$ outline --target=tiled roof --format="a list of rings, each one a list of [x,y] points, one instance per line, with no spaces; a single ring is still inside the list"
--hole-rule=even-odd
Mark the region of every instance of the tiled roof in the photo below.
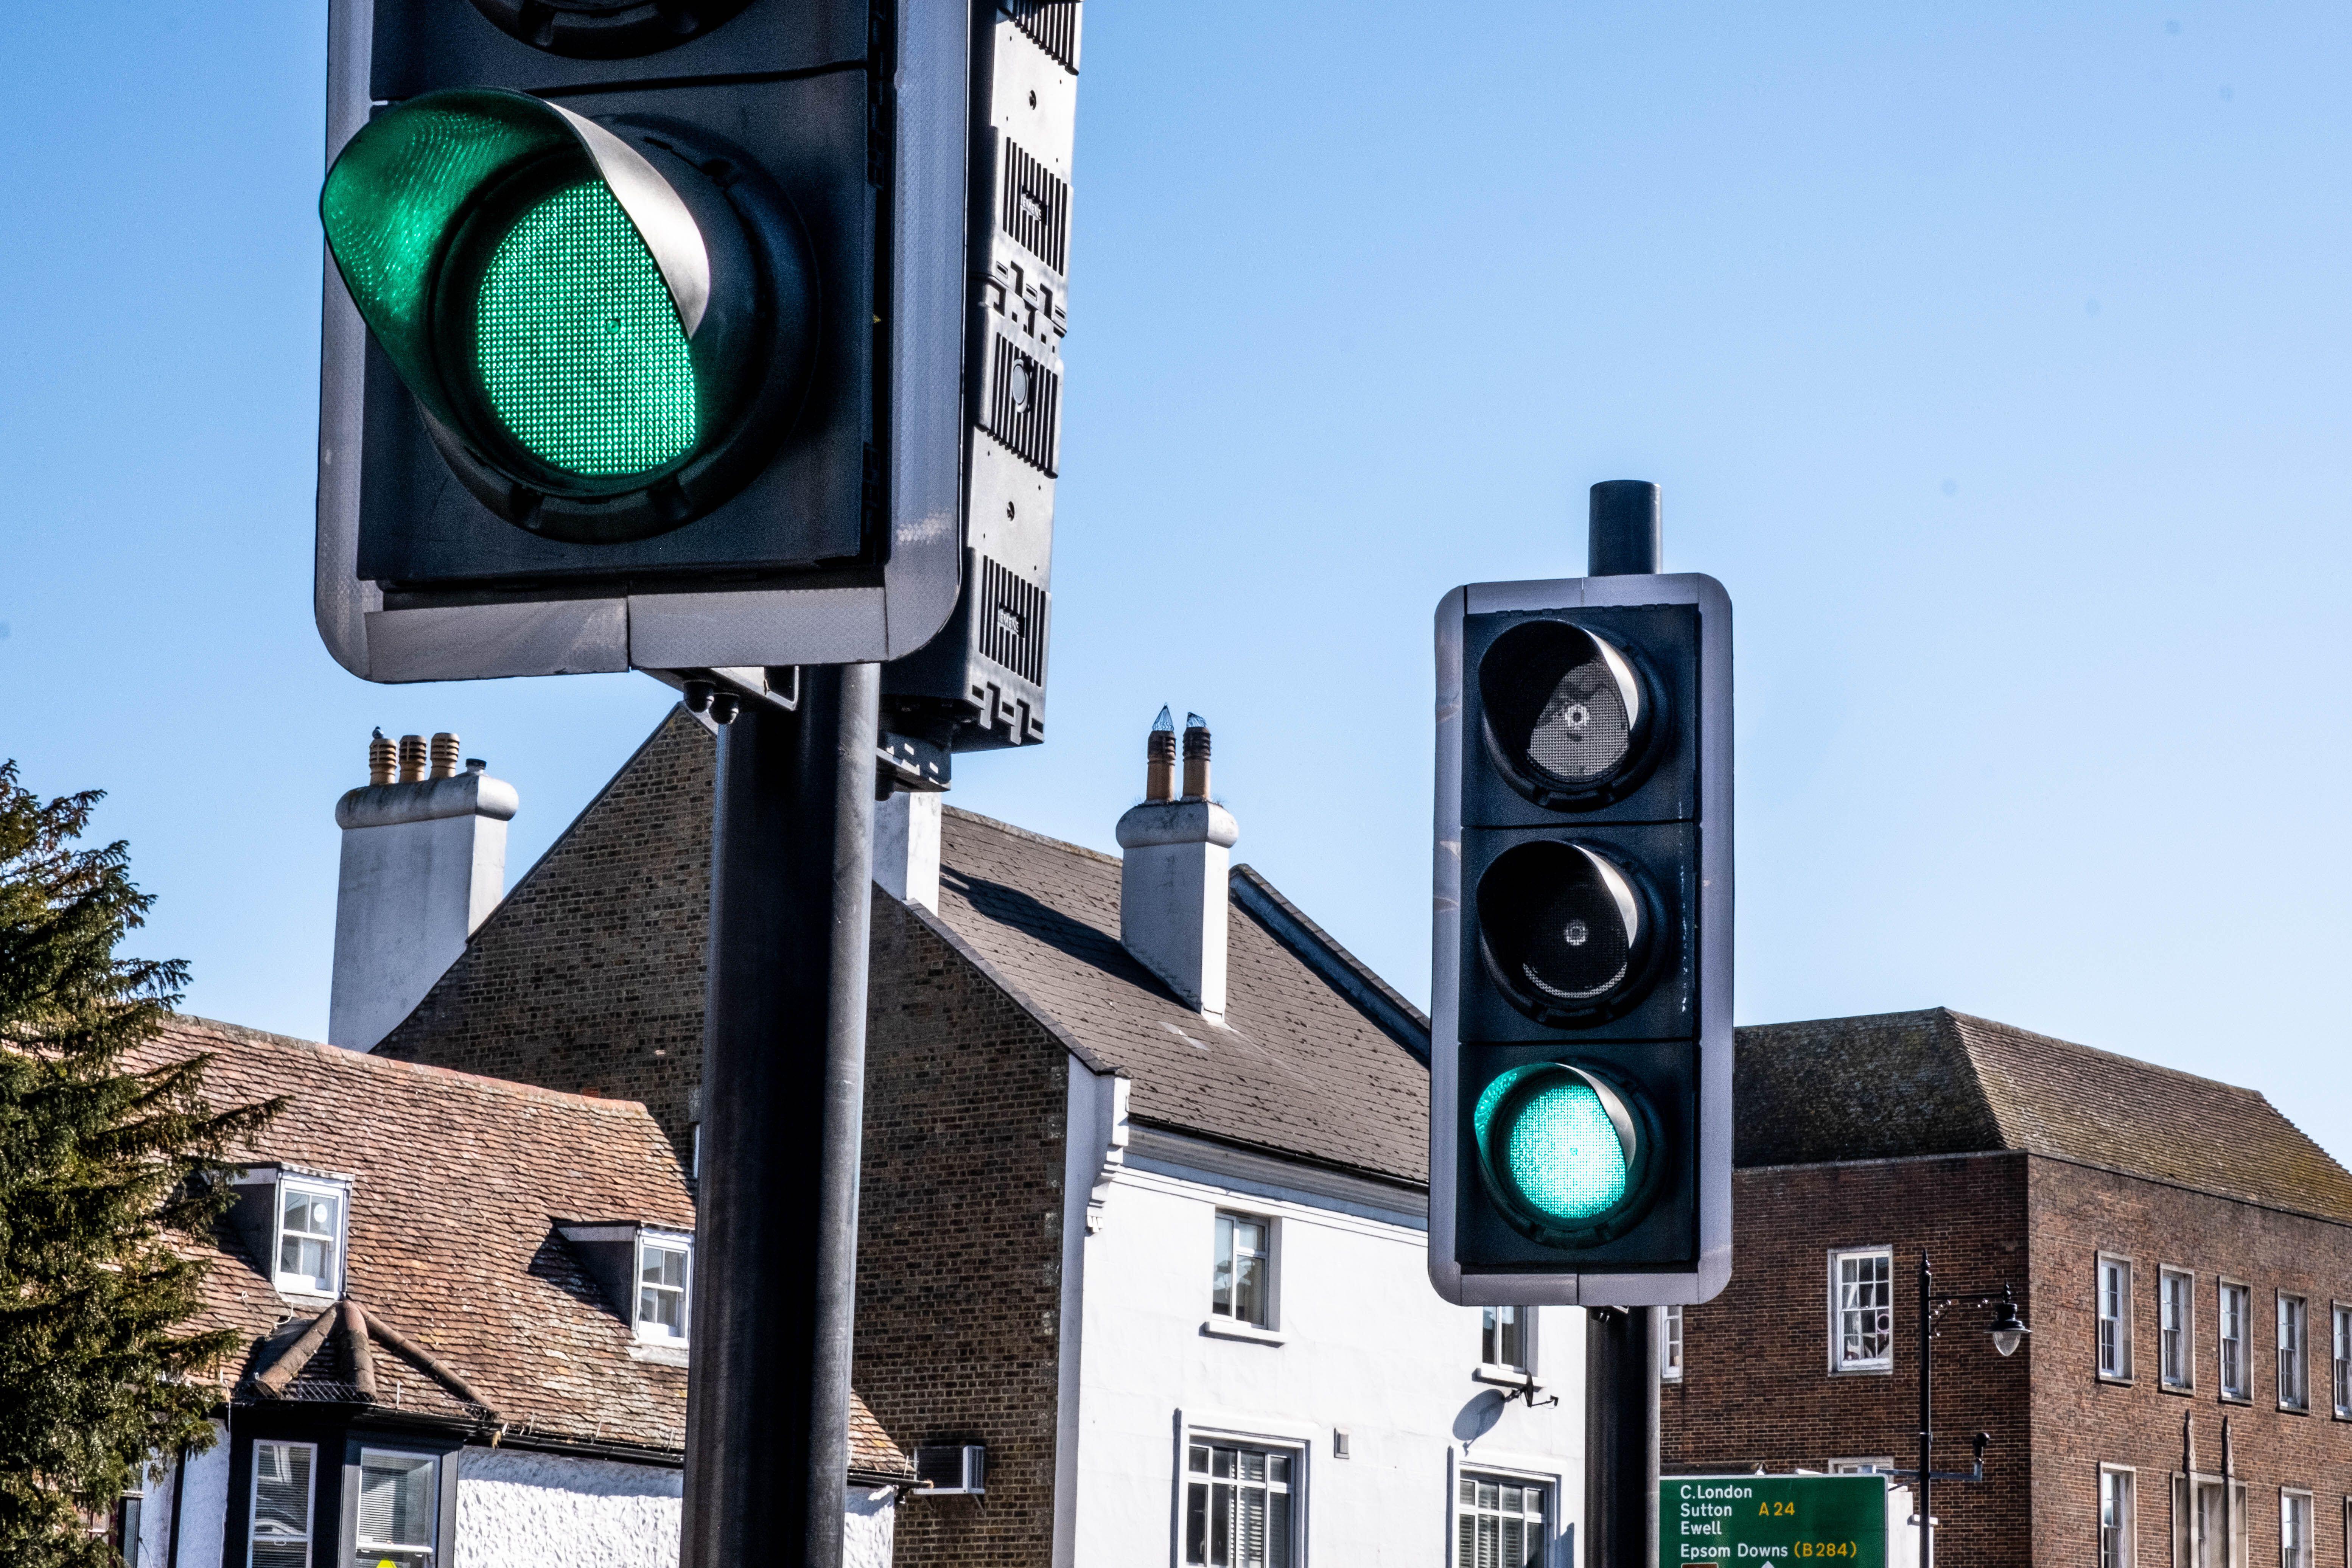
[[[1119,943],[1119,860],[950,807],[944,812],[939,919],[999,977],[1098,1065],[1125,1070],[1131,1079],[1129,1114],[1139,1120],[1418,1186],[1426,1185],[1427,1071],[1413,1055],[1234,900],[1228,908],[1228,1005],[1223,1026],[1208,1024]]]
[[[2352,1176],[2257,1092],[1938,1007],[1926,1011],[1757,1026],[1738,1030],[1736,1161],[1745,1166],[2006,1150],[2048,1156],[2273,1207],[2352,1223]]]
[[[548,1091],[183,1016],[136,1055],[150,1062],[211,1053],[205,1093],[217,1106],[289,1096],[286,1114],[235,1157],[351,1177],[345,1289],[368,1328],[379,1403],[500,1425],[535,1440],[676,1453],[683,1447],[686,1370],[633,1357],[630,1323],[555,1227],[562,1218],[693,1228],[695,1206],[670,1145],[641,1104]],[[242,1367],[230,1370],[244,1399],[274,1396],[253,1381],[282,1358],[320,1316],[318,1302],[281,1298],[246,1247],[225,1231],[213,1244],[199,1325],[233,1327],[254,1338]],[[357,1369],[349,1334],[329,1322],[292,1366],[283,1396],[352,1399]],[[910,1476],[906,1460],[860,1405],[853,1417],[853,1471]]]

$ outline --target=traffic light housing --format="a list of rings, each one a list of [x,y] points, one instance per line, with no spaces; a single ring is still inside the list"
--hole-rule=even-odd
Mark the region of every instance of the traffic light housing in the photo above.
[[[1730,1264],[1731,605],[1720,585],[1704,575],[1647,574],[1457,587],[1438,607],[1430,1268],[1439,1292],[1456,1303],[1638,1305],[1701,1302],[1724,1288]]]
[[[1066,233],[1072,92],[998,102],[995,35],[1008,29],[1034,53],[1060,19],[1074,59],[1076,0],[353,0],[331,29],[331,170],[320,200],[330,254],[322,373],[318,603],[320,633],[341,663],[370,679],[415,680],[640,668],[711,676],[761,691],[772,667],[899,658],[924,647],[958,609],[970,567],[1047,593],[1051,501],[1031,521],[1045,540],[1010,560],[967,527],[978,368],[966,363],[981,303],[967,256],[993,226],[971,204],[998,156],[994,121],[1051,122]]]

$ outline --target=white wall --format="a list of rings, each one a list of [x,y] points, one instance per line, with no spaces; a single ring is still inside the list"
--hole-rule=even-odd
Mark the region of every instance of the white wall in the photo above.
[[[845,1502],[845,1539],[842,1568],[891,1568],[893,1554],[893,1525],[896,1493],[891,1488],[869,1489],[853,1483],[847,1489]]]
[[[1451,1562],[1454,1484],[1464,1467],[1544,1479],[1553,1487],[1554,1563],[1566,1567],[1581,1502],[1583,1313],[1575,1308],[1538,1309],[1536,1379],[1560,1404],[1533,1410],[1473,1377],[1479,1359],[1480,1312],[1443,1302],[1426,1277],[1424,1219],[1289,1189],[1263,1176],[1213,1172],[1176,1163],[1164,1139],[1129,1151],[1110,1184],[1100,1229],[1085,1239],[1072,1560],[1087,1568],[1165,1568],[1178,1562],[1180,1447],[1193,1427],[1290,1440],[1305,1454],[1299,1563],[1336,1568],[1387,1563],[1441,1568]],[[1208,1336],[1215,1217],[1221,1205],[1276,1218],[1280,1345]],[[1351,1458],[1334,1458],[1332,1428],[1349,1429]]]
[[[187,1568],[213,1568],[222,1561],[228,1502],[230,1450],[226,1426],[214,1422],[215,1444],[207,1452],[189,1457],[181,1474],[168,1475],[161,1484],[151,1487],[142,1521],[142,1563],[167,1568],[173,1488],[184,1485],[186,1492],[181,1509],[177,1563]]]
[[[682,1475],[679,1470],[601,1459],[470,1447],[460,1451],[454,1568],[673,1568],[678,1560]]]

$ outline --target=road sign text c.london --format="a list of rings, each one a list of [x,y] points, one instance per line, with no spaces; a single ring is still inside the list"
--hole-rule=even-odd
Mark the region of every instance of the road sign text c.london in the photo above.
[[[1832,1476],[1736,1475],[1706,1477],[1665,1477],[1660,1481],[1659,1568],[1713,1568],[1718,1564],[1750,1564],[1764,1568],[1818,1563],[1842,1568],[1887,1568],[1886,1478],[1879,1475]]]

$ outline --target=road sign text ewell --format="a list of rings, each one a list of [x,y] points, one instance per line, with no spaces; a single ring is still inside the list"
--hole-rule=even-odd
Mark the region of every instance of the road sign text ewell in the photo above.
[[[1713,1568],[1718,1564],[1834,1564],[1834,1568],[1887,1568],[1886,1484],[1884,1476],[1738,1476],[1664,1477],[1659,1487],[1659,1568]]]

